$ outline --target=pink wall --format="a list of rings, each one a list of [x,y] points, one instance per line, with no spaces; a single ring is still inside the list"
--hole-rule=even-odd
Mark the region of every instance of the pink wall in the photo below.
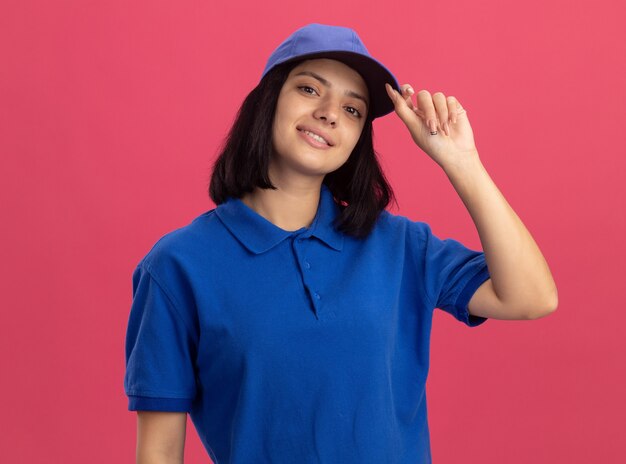
[[[123,388],[125,330],[131,299],[131,271],[159,237],[213,207],[206,193],[210,165],[243,97],[256,85],[268,55],[288,33],[311,21],[355,27],[371,51],[395,72],[400,82],[457,97],[467,110],[483,164],[542,249],[559,287],[560,304],[556,314],[534,321],[493,321],[471,330],[439,310],[435,314],[428,391],[433,458],[436,463],[625,463],[626,370],[623,303],[626,223],[625,72],[624,3],[617,0],[586,1],[364,2],[268,2],[64,1],[4,0],[0,6],[0,187],[2,191],[0,360],[2,364],[0,453],[3,462],[134,463],[136,417],[128,410]],[[437,236],[453,236],[473,248],[481,245],[469,215],[441,169],[413,143],[401,121],[393,114],[375,122],[375,142],[401,207],[393,212],[430,223]],[[190,421],[186,454],[187,462],[209,462]]]

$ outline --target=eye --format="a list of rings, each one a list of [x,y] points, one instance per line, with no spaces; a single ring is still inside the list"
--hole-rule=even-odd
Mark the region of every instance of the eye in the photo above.
[[[317,93],[312,87],[306,86],[300,86],[297,88],[302,89],[304,89],[302,90],[306,92],[305,93],[311,94],[310,92],[306,91],[306,89],[311,90],[316,93]]]
[[[352,111],[348,111],[352,114],[360,118],[362,117],[361,112],[356,109],[352,107],[347,107],[348,110],[354,110]]]
[[[317,94],[317,91],[313,88],[309,86],[305,85],[301,86],[296,87],[309,95],[312,95]],[[346,107],[348,111],[351,115],[355,116],[358,118],[362,118],[362,115],[360,111],[353,107]]]

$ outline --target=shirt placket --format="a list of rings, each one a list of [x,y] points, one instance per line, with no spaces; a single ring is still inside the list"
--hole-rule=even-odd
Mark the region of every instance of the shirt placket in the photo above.
[[[315,263],[307,251],[310,244],[310,232],[294,236],[292,239],[292,248],[298,267],[301,276],[305,291],[306,292],[314,314],[317,319],[320,319],[324,295],[322,293],[314,278],[314,273],[316,272]]]

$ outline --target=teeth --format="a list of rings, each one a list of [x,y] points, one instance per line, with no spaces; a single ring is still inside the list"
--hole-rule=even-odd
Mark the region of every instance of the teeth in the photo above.
[[[320,142],[328,144],[328,143],[325,139],[318,135],[308,131],[304,130],[303,132],[310,136],[316,140],[320,141]]]

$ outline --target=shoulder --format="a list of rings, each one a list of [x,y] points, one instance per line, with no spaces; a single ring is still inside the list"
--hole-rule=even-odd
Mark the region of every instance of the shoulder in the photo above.
[[[198,253],[210,245],[211,239],[215,234],[213,230],[218,220],[214,208],[199,215],[186,225],[170,231],[161,236],[152,246],[141,260],[138,266],[142,266],[153,273],[157,274],[165,267],[176,265],[189,264],[198,258]]]
[[[404,236],[409,239],[412,238],[416,238],[425,242],[432,233],[431,228],[426,222],[414,220],[402,215],[394,214],[384,209],[379,216],[376,228],[385,234],[390,234],[396,236]]]
[[[361,243],[363,246],[372,247],[382,253],[386,253],[394,251],[401,251],[406,255],[421,255],[428,246],[429,241],[432,235],[429,225],[422,221],[417,221],[402,215],[392,213],[387,210],[383,210],[380,214],[374,227],[368,236],[366,240]]]

